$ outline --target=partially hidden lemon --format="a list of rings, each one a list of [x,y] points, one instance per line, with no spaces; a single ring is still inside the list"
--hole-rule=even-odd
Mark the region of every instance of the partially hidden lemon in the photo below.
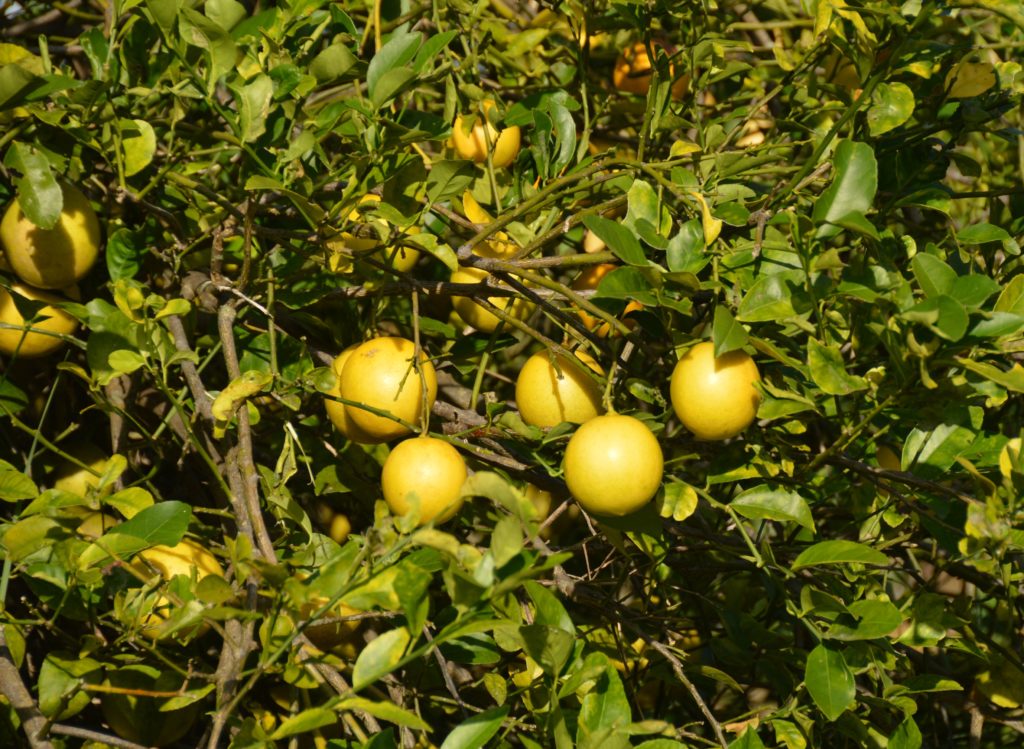
[[[580,362],[598,376],[604,376],[603,368],[587,353],[578,349],[575,353],[579,363],[575,365],[564,356],[542,351],[531,356],[521,369],[516,384],[516,402],[523,420],[529,424],[540,427],[551,427],[563,422],[584,423],[602,412],[602,391],[597,381],[579,367]]]

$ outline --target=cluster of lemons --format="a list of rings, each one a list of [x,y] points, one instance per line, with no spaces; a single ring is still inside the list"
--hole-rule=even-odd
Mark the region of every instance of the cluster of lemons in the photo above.
[[[658,440],[642,420],[626,415],[606,412],[599,380],[605,373],[598,362],[580,349],[572,357],[540,351],[527,359],[516,380],[516,404],[525,423],[545,429],[567,422],[581,425],[569,440],[564,457],[564,476],[570,492],[583,508],[598,515],[622,516],[637,511],[653,498],[662,483],[664,459]],[[409,339],[385,336],[349,347],[334,360],[335,384],[326,397],[326,411],[339,432],[352,441],[364,444],[388,442],[422,429],[437,392],[436,372],[428,357]],[[701,342],[689,349],[677,362],[670,381],[671,401],[678,419],[700,440],[724,440],[738,435],[753,422],[760,401],[758,368],[750,356],[739,350],[715,357],[712,342]],[[468,475],[465,461],[451,443],[423,432],[419,436],[405,439],[391,450],[383,466],[381,493],[395,515],[412,515],[417,523],[442,522],[454,516],[463,504],[462,487]]]
[[[327,413],[340,433],[354,442],[368,444],[387,442],[420,430],[421,436],[404,440],[391,450],[383,467],[382,494],[396,515],[412,514],[419,524],[449,520],[462,505],[461,488],[469,472],[461,455],[449,442],[428,435],[423,423],[436,397],[438,380],[428,357],[410,340],[394,337],[381,337],[347,348],[334,361],[335,385],[326,398]],[[593,357],[579,349],[570,356],[543,351],[529,357],[516,381],[516,404],[525,423],[546,429],[567,422],[581,425],[570,439],[565,451],[564,475],[569,490],[583,508],[598,515],[627,515],[651,501],[662,483],[664,460],[658,440],[641,419],[609,412],[600,384],[606,373]],[[671,400],[679,420],[700,440],[725,440],[739,434],[754,421],[760,397],[756,384],[761,378],[752,357],[739,350],[715,358],[710,341],[693,346],[678,362],[671,379]],[[471,115],[456,117],[449,145],[460,157],[498,170],[514,163],[522,143],[519,126],[500,127],[496,103],[485,98]],[[495,332],[504,317],[525,321],[535,306],[520,296],[489,297],[485,301],[455,295],[453,319],[485,333]],[[647,45],[639,42],[620,54],[613,73],[613,84],[623,92],[647,94],[653,76]],[[521,248],[503,231],[496,231],[472,249],[475,256],[514,260]],[[607,262],[590,267],[572,283],[575,290],[593,289],[616,266]],[[462,199],[463,214],[472,224],[486,226],[494,221],[467,190]],[[490,273],[478,267],[461,267],[450,275],[452,283],[488,283]],[[601,338],[612,334],[611,325],[579,310],[580,321]],[[686,94],[689,78],[682,76],[674,79],[671,92],[678,98]],[[586,252],[603,251],[604,243],[589,233],[583,243]],[[638,302],[630,302],[622,316],[641,308]]]
[[[63,207],[53,228],[41,229],[28,218],[17,199],[12,202],[0,222],[0,269],[14,274],[19,280],[8,288],[0,287],[0,353],[25,358],[42,357],[58,349],[77,328],[77,320],[59,307],[62,297],[50,292],[57,290],[70,297],[78,296],[75,285],[90,271],[98,258],[100,243],[100,223],[87,198],[74,186],[62,185]],[[26,320],[15,301],[15,297],[45,305]]]

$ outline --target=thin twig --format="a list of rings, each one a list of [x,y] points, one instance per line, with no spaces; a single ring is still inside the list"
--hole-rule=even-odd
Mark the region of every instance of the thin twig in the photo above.
[[[13,658],[7,645],[5,629],[0,625],[0,690],[14,709],[20,720],[25,734],[32,749],[53,749],[52,743],[37,735],[47,725],[47,719],[39,710],[29,691],[25,685],[17,668],[13,662]]]

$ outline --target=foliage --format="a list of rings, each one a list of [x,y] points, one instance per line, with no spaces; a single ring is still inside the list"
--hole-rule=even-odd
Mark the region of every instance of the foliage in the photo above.
[[[193,704],[205,715],[179,745],[249,749],[290,746],[591,747],[1001,747],[1018,741],[1024,686],[1021,639],[1022,462],[999,471],[1000,450],[1020,433],[1024,310],[1021,100],[1024,14],[1013,0],[832,3],[522,2],[327,2],[323,0],[91,0],[66,4],[0,1],[0,194],[42,227],[57,222],[62,179],[85,192],[105,225],[104,259],[62,304],[82,325],[57,356],[0,361],[0,498],[4,503],[0,685],[5,745],[77,747],[110,731],[97,704],[117,670],[135,666],[181,688],[132,694],[181,715]],[[380,498],[379,475],[390,446],[355,444],[336,434],[323,408],[338,352],[373,335],[404,335],[430,355],[440,384],[428,429],[458,447],[473,469],[460,515],[439,528],[392,516]],[[665,456],[665,477],[655,501],[634,515],[609,520],[582,514],[565,492],[560,462],[574,425],[542,429],[524,423],[513,400],[518,368],[538,349],[584,348],[603,366],[605,402],[654,429]],[[734,440],[702,443],[679,425],[667,395],[677,357],[699,338],[753,355],[763,378],[757,422]],[[522,129],[523,149],[507,169],[460,159],[448,143],[456,115]],[[187,536],[215,552],[228,573],[160,580],[138,562],[140,552]],[[620,50],[643,40],[656,67],[647,95],[615,91],[610,80]],[[52,487],[85,442],[112,456],[80,491]],[[491,334],[468,331],[450,312],[450,297],[469,297],[504,322]],[[354,535],[330,539],[318,506],[349,515]],[[591,291],[570,288],[583,267],[619,262]],[[154,599],[173,602],[156,640],[141,634]],[[89,510],[125,521],[95,538],[78,529]],[[486,286],[449,281],[460,266],[490,273]],[[879,468],[876,450],[895,446],[903,470]],[[423,253],[410,272],[391,265],[401,247]],[[505,312],[507,296],[533,302],[529,316]],[[580,321],[580,308],[610,328],[602,337]],[[29,320],[41,305],[15,298]]]

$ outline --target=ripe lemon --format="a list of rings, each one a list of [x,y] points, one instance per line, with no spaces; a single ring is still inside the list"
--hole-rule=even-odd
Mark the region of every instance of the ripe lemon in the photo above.
[[[433,521],[440,523],[452,518],[463,504],[461,489],[468,473],[464,459],[452,445],[442,440],[431,437],[416,437],[401,442],[392,451],[384,463],[381,482],[384,499],[394,514],[404,516],[418,508],[420,525]]]
[[[377,249],[376,256],[400,272],[409,272],[419,260],[420,252],[415,248],[404,246],[389,249],[379,248],[380,242],[376,237],[357,236],[350,232],[345,231],[332,235],[325,244],[330,253],[327,264],[334,273],[346,273],[352,270],[354,256]],[[381,196],[371,193],[363,196],[358,205],[365,206],[381,202]],[[358,222],[362,220],[362,215],[358,207],[352,209],[348,215],[348,222]],[[388,226],[387,222],[379,220],[374,222],[383,225],[385,232]],[[418,233],[419,228],[413,227],[407,231],[411,234]]]
[[[466,323],[481,332],[492,333],[502,320],[470,297],[452,296],[452,304],[455,310]],[[501,296],[503,297],[488,297],[489,302],[518,320],[528,319],[534,308],[533,303],[521,297]],[[451,274],[450,281],[454,283],[471,284],[485,281],[490,275],[487,271],[473,267],[463,267]]]
[[[499,230],[495,232],[486,240],[473,247],[473,254],[483,257],[502,259],[515,255],[519,248],[515,242],[510,240],[507,233]],[[465,190],[463,197],[463,210],[467,219],[476,224],[485,225],[492,223],[494,219],[490,215],[475,199],[470,190]]]
[[[663,472],[663,454],[656,438],[644,423],[633,417],[615,414],[609,414],[595,417],[581,426],[568,442],[564,458],[564,476],[571,494],[586,511],[599,515],[623,516],[640,509],[654,496],[661,484]]]
[[[88,470],[68,461],[61,464],[53,474],[53,488],[79,496],[84,497],[90,488],[96,487],[109,459],[107,455],[92,442],[81,442],[64,449],[66,452],[88,466]]]
[[[352,351],[340,375],[340,395],[346,399],[388,413],[401,420],[419,427],[425,399],[427,411],[433,405],[437,391],[437,383],[434,367],[421,350],[419,372],[413,365],[415,347],[412,341],[399,337],[378,337],[362,344]],[[359,407],[345,406],[347,418],[374,441],[386,441],[409,434],[410,430],[397,421]]]
[[[490,100],[486,100],[481,103],[476,121],[471,130],[465,129],[462,115],[456,118],[452,132],[452,140],[456,151],[461,158],[468,159],[480,164],[487,160],[488,144],[490,144],[492,165],[496,168],[506,167],[514,161],[520,149],[521,135],[519,126],[511,126],[498,131],[487,119],[487,113],[496,105]]]
[[[592,266],[584,270],[573,283],[571,288],[575,291],[596,289],[602,278],[619,266],[611,263],[605,263]],[[599,337],[603,338],[608,336],[612,331],[611,324],[603,321],[583,310],[578,310],[578,316],[585,326]],[[632,301],[627,304],[622,313],[625,325],[631,329],[637,324],[634,320],[628,319],[628,315],[632,312],[643,309],[643,305],[636,301]]]
[[[120,521],[116,518],[101,512],[93,511],[84,515],[76,529],[77,534],[85,539],[91,540],[95,540],[114,528]]]
[[[314,505],[314,510],[317,520],[326,528],[328,536],[338,544],[343,544],[346,540],[351,531],[351,523],[347,515],[335,511],[327,502],[320,500]]]
[[[623,50],[616,62],[613,72],[613,83],[616,89],[624,92],[644,95],[648,93],[652,78],[652,66],[646,45],[642,42],[637,42]],[[685,75],[675,80],[672,86],[672,94],[674,98],[680,99],[688,92],[689,76]],[[655,43],[655,48],[662,45]],[[674,76],[674,65],[672,69]]]
[[[107,671],[105,686],[118,688],[126,692],[103,692],[100,696],[100,704],[106,722],[117,735],[126,740],[149,747],[162,747],[176,742],[187,734],[197,718],[200,708],[199,703],[193,703],[172,711],[160,711],[160,706],[170,698],[149,696],[150,692],[171,693],[181,690],[183,683],[181,676],[169,670],[163,672],[150,666],[137,664]]]
[[[0,241],[5,249],[8,262],[20,279],[31,286],[46,289],[60,289],[73,285],[87,274],[97,260],[100,241],[100,227],[98,219],[87,198],[74,187],[65,184],[62,188],[63,196],[63,209],[54,228],[43,230],[31,222],[22,210],[18,200],[12,202],[0,223]]]
[[[591,230],[587,229],[583,236],[582,245],[585,252],[589,254],[606,251],[607,247],[606,243],[595,234]]]
[[[699,440],[722,440],[738,435],[753,422],[761,398],[754,384],[760,380],[758,369],[752,358],[742,351],[732,351],[715,359],[712,342],[702,342],[691,348],[681,357],[672,374],[670,390],[673,407],[680,420]]]
[[[890,447],[886,445],[882,445],[877,448],[876,455],[876,459],[880,468],[889,471],[901,471],[901,460],[899,455]]]
[[[132,567],[145,576],[151,575],[154,569],[164,581],[169,581],[178,575],[195,578],[196,582],[209,575],[224,576],[224,572],[216,558],[210,551],[196,542],[189,539],[184,539],[173,547],[158,545],[140,552],[132,562]],[[170,614],[170,608],[174,605],[166,596],[158,595],[150,612],[143,617],[140,632],[147,639],[161,639],[160,626]],[[204,622],[196,632],[203,633],[208,626]]]
[[[603,412],[601,401],[602,393],[597,381],[574,365],[564,355],[552,356],[545,350],[530,356],[520,371],[516,385],[516,401],[524,421],[537,427],[551,427],[563,422],[583,423]],[[604,376],[604,370],[587,352],[575,351],[576,357],[596,374]]]
[[[23,358],[37,358],[51,353],[64,345],[61,335],[71,336],[78,327],[78,321],[68,313],[54,306],[61,301],[57,296],[35,289],[23,284],[13,284],[10,292],[0,286],[0,352],[9,356],[16,354]],[[46,303],[33,323],[27,324],[15,305],[11,292],[26,299]]]
[[[349,416],[344,404],[339,401],[325,398],[325,408],[328,415],[338,432],[351,441],[362,444],[376,444],[384,440],[368,433],[355,424]],[[355,344],[342,351],[334,360],[332,366],[335,376],[335,384],[328,394],[337,397],[341,397],[340,384],[342,371],[350,356],[362,344]]]

